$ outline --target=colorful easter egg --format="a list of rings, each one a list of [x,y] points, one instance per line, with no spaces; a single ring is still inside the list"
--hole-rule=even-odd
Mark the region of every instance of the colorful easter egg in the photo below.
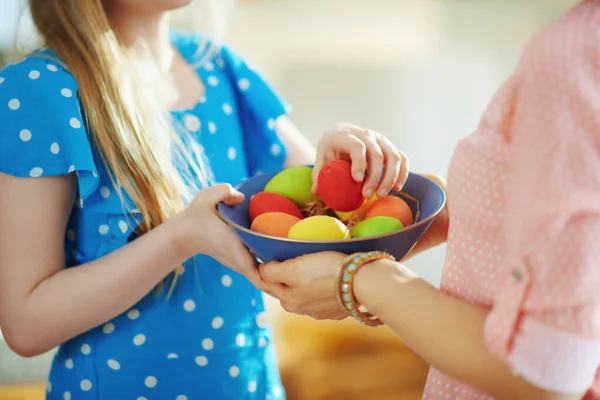
[[[362,238],[389,233],[403,229],[403,224],[396,218],[385,216],[378,216],[364,220],[353,227],[350,233],[351,236],[357,238]]]
[[[348,212],[344,212],[336,211],[335,213],[340,220],[344,222],[357,221],[362,221],[365,217],[366,213],[370,207],[374,202],[378,200],[376,193],[368,200],[358,209],[353,211]]]
[[[328,216],[313,216],[300,221],[291,228],[288,233],[288,238],[292,239],[316,241],[329,240],[340,240],[348,238],[348,229],[342,222],[335,218]]]
[[[257,217],[262,214],[274,212],[280,212],[292,215],[300,219],[303,218],[301,211],[296,204],[287,198],[276,193],[264,192],[259,192],[250,198],[249,207],[249,214],[252,221]]]
[[[340,160],[335,160],[324,165],[320,171],[318,177],[318,191],[321,198],[325,204],[335,211],[344,212],[348,212],[359,209],[365,200],[362,194],[363,186],[363,182],[357,182],[353,179],[351,169],[351,162]]]
[[[389,195],[384,198],[380,199],[373,203],[366,213],[364,218],[367,219],[378,216],[386,216],[395,218],[401,221],[404,227],[413,223],[413,214],[408,204],[401,198],[393,195]]]
[[[317,198],[311,193],[312,185],[312,168],[307,166],[299,166],[285,169],[274,176],[267,184],[264,189],[265,192],[275,193],[285,197],[292,201],[302,209],[312,202]]]
[[[287,237],[289,231],[294,225],[301,221],[300,219],[290,214],[278,212],[272,212],[270,213],[265,213],[258,216],[254,220],[251,225],[251,230],[268,235],[280,237]]]

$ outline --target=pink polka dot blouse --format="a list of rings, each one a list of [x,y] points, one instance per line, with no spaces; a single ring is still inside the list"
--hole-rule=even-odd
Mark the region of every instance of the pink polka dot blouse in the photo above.
[[[448,251],[441,286],[446,293],[490,310],[485,326],[485,341],[489,351],[507,363],[515,374],[542,388],[562,392],[587,392],[585,399],[600,399],[600,195],[600,0],[586,0],[577,5],[562,19],[539,34],[528,46],[515,73],[496,95],[485,114],[477,131],[460,142],[453,157],[449,173],[448,204],[451,220],[448,242]],[[489,394],[458,381],[433,368],[430,372],[423,399],[493,399]]]

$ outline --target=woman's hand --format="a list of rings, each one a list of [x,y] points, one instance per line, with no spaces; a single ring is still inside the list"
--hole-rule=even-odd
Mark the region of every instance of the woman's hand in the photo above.
[[[261,290],[265,290],[265,285],[260,275],[254,258],[232,229],[221,219],[216,208],[219,202],[223,202],[231,207],[241,204],[244,200],[244,195],[234,189],[228,184],[220,184],[201,190],[197,195],[188,208],[178,215],[182,228],[180,229],[179,242],[188,255],[205,254],[210,256],[236,272],[242,274],[254,285]]]
[[[268,293],[280,300],[282,306],[286,311],[311,317],[317,319],[329,319],[340,320],[346,318],[349,314],[339,305],[335,289],[335,282],[337,274],[344,261],[348,259],[347,255],[334,252],[322,252],[302,256],[282,263],[276,262],[260,265],[260,272],[268,288]]]
[[[324,135],[319,144],[316,160],[313,171],[313,192],[317,195],[317,180],[320,170],[327,162],[335,160],[346,160],[352,162],[352,172],[354,179],[358,182],[364,181],[363,196],[370,199],[376,191],[379,197],[385,197],[392,189],[400,190],[408,177],[408,159],[405,154],[395,148],[386,137],[378,133],[347,123],[341,123],[336,125]],[[363,176],[367,169],[367,177]]]

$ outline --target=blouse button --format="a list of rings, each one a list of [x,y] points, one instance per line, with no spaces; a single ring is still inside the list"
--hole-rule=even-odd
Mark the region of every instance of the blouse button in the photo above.
[[[513,269],[511,275],[512,279],[514,283],[517,283],[521,281],[523,277],[523,273],[519,270],[517,269]]]

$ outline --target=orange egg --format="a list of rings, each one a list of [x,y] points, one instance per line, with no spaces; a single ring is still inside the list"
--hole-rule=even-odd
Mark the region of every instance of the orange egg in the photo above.
[[[365,216],[366,219],[378,216],[386,216],[395,218],[401,221],[404,226],[408,226],[412,223],[413,219],[412,211],[406,202],[397,196],[389,195],[384,198],[378,200],[370,207]]]
[[[268,235],[280,237],[287,237],[289,231],[296,223],[300,222],[300,219],[290,214],[278,212],[271,212],[262,214],[255,218],[251,225],[251,230]]]

